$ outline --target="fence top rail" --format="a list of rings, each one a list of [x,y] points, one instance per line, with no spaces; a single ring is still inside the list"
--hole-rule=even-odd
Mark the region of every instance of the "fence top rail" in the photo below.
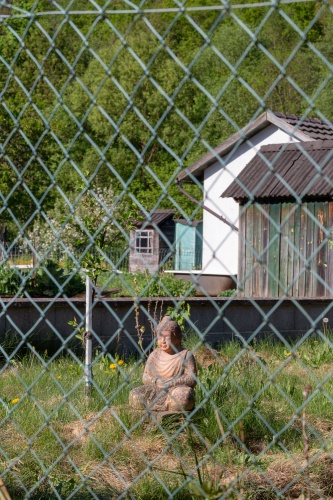
[[[282,301],[280,298],[259,298],[249,299],[242,297],[200,297],[175,297],[169,298],[163,297],[163,299],[159,297],[138,297],[134,299],[138,303],[149,303],[158,302],[163,300],[163,304],[170,304],[174,305],[175,301],[208,305],[214,302],[215,304],[228,302],[232,303],[236,303],[240,305],[253,305],[255,303],[262,305],[272,305]],[[34,307],[32,303],[48,304],[53,303],[57,305],[64,305],[71,303],[85,304],[85,297],[55,298],[50,297],[22,298],[0,297],[2,303],[8,304],[19,307],[26,304]],[[320,304],[324,305],[333,303],[331,299],[326,297],[316,298],[290,298],[288,297],[283,299],[281,306],[288,304]],[[96,296],[94,303],[101,304],[105,302],[117,305],[117,303],[129,303],[133,304],[133,297],[101,297]]]
[[[85,15],[94,15],[98,16],[115,15],[138,15],[172,13],[181,13],[185,14],[193,12],[218,11],[224,11],[237,10],[262,7],[272,7],[276,8],[276,1],[271,1],[257,2],[241,4],[235,4],[204,6],[198,6],[186,7],[182,5],[178,7],[162,8],[142,8],[134,6],[130,9],[107,9],[77,10],[68,10],[59,8],[59,10],[45,11],[38,12],[30,11],[25,11],[17,7],[9,5],[5,7],[13,9],[17,13],[13,14],[0,14],[0,19],[17,18],[32,18],[36,17],[62,15],[66,16]],[[295,0],[280,0],[278,5],[286,5],[295,3]],[[298,3],[309,3],[313,0],[299,0]]]

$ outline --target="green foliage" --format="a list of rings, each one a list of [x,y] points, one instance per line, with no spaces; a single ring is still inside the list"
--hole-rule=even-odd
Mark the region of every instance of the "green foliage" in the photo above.
[[[96,181],[101,188],[112,187],[120,202],[129,196],[149,210],[156,206],[163,208],[175,207],[180,214],[195,215],[197,209],[179,192],[173,182],[179,171],[207,152],[207,144],[213,148],[266,108],[299,115],[309,112],[332,121],[333,97],[331,74],[333,20],[329,5],[304,2],[281,5],[276,9],[264,6],[246,8],[247,0],[241,10],[222,12],[203,8],[213,6],[212,0],[188,0],[186,5],[201,8],[181,15],[171,11],[140,17],[115,13],[98,18],[92,15],[76,14],[74,25],[60,16],[39,16],[31,23],[31,17],[7,17],[0,27],[0,53],[3,63],[1,75],[2,103],[0,114],[0,140],[4,151],[0,159],[0,188],[4,203],[0,216],[0,228],[9,231],[8,237],[16,236],[24,223],[32,224],[37,212],[49,213],[62,200],[69,199]],[[12,0],[3,10],[8,16],[15,7],[36,13],[51,10],[49,1]],[[174,7],[174,1],[145,2],[145,8]],[[112,1],[113,10],[123,9],[123,1]],[[90,1],[82,0],[79,8],[91,10]],[[189,190],[197,197],[201,196],[200,189],[192,186]]]
[[[302,457],[302,439],[299,410],[303,404],[302,392],[305,384],[311,382],[314,387],[313,398],[307,406],[307,422],[311,423],[310,446],[313,450],[324,449],[328,454],[332,453],[332,444],[329,439],[329,427],[333,389],[332,381],[327,379],[327,366],[323,359],[321,365],[306,372],[296,358],[286,357],[287,365],[282,369],[281,344],[256,342],[256,350],[244,348],[235,342],[226,344],[214,354],[222,357],[220,362],[208,367],[200,366],[196,391],[196,410],[190,420],[177,427],[143,420],[127,404],[129,391],[141,383],[143,365],[133,358],[112,359],[107,353],[96,353],[93,362],[95,369],[94,384],[96,388],[88,402],[83,397],[82,366],[71,358],[57,357],[45,365],[32,349],[25,359],[15,358],[9,368],[1,371],[0,392],[1,447],[5,458],[0,463],[0,473],[11,492],[17,492],[11,480],[12,462],[19,456],[15,469],[28,490],[37,484],[40,470],[35,456],[52,471],[48,477],[57,491],[70,495],[75,485],[81,484],[82,478],[75,469],[69,468],[67,460],[58,462],[62,449],[58,441],[68,444],[74,464],[85,464],[85,474],[92,474],[97,466],[109,475],[109,463],[103,464],[105,457],[109,458],[117,469],[127,468],[129,483],[142,473],[142,480],[135,481],[130,491],[138,498],[148,498],[148,492],[156,492],[158,498],[169,497],[146,469],[146,464],[156,459],[156,445],[164,457],[163,462],[154,462],[154,471],[171,492],[177,489],[177,498],[219,498],[223,495],[233,499],[233,494],[242,491],[250,497],[261,491],[252,473],[259,470],[269,476],[269,464],[286,463],[286,471],[295,461],[295,457]],[[300,356],[306,353],[311,357],[316,349],[322,351],[327,339],[308,339],[299,346]],[[113,484],[106,481],[101,486],[100,497],[114,495]],[[320,469],[322,478],[331,462],[321,459],[313,465]],[[39,499],[51,493],[48,481],[39,485]],[[311,479],[319,489],[319,474],[312,474]],[[97,495],[96,482],[92,482],[89,489]],[[256,360],[265,358],[264,368]],[[190,479],[182,488],[183,478]],[[126,466],[131,458],[131,469]]]
[[[36,270],[35,275],[31,274],[29,278],[24,273],[20,274],[17,269],[4,266],[0,267],[0,295],[15,295],[22,296],[26,290],[32,297],[53,297],[58,294],[70,297],[85,290],[85,283],[83,274],[74,269],[63,267],[51,259],[47,259]],[[110,287],[119,288],[123,291],[115,293],[113,297],[119,296],[130,297],[140,296],[145,297],[158,297],[162,298],[171,297],[183,297],[195,295],[195,289],[191,283],[180,279],[175,279],[172,275],[161,273],[152,275],[147,272],[125,273],[116,276],[104,267],[104,260],[97,258],[89,262],[87,274],[92,278],[99,278],[102,291]],[[182,303],[179,308],[173,310],[172,315],[183,324],[190,315],[189,306]],[[100,268],[96,266],[96,261],[100,261]]]
[[[231,297],[236,295],[237,293],[238,292],[234,289],[228,289],[230,290],[225,290],[219,293],[218,296],[221,297]]]
[[[85,337],[84,339],[85,328],[84,326],[80,326],[75,316],[74,315],[74,319],[70,321],[68,321],[68,324],[73,327],[76,332],[75,337],[76,338],[81,341],[82,347],[86,346],[85,345]]]
[[[166,315],[171,316],[172,319],[177,322],[181,329],[184,334],[185,331],[185,327],[187,319],[189,319],[190,315],[190,309],[191,307],[189,303],[186,304],[184,301],[182,301],[178,303],[176,308],[170,307],[167,308]]]
[[[331,347],[328,343],[315,341],[315,342],[310,344],[306,349],[300,349],[300,356],[306,363],[306,364],[312,368],[318,368],[324,364],[333,364],[333,353]]]
[[[77,270],[71,270],[60,267],[57,263],[49,259],[44,261],[42,266],[38,267],[35,273],[35,276],[31,278],[28,283],[26,289],[29,295],[36,297],[41,296],[50,297],[54,297],[55,295],[66,296],[70,297],[85,290],[85,285],[83,277]]]
[[[195,289],[192,283],[179,279],[175,279],[172,274],[157,273],[153,275],[146,271],[138,271],[134,273],[121,273],[119,276],[112,273],[108,277],[104,275],[102,290],[110,287],[117,288],[121,287],[122,291],[113,295],[113,296],[148,297],[158,297],[162,298],[173,297],[178,297],[195,296]]]
[[[209,480],[205,481],[201,481],[199,487],[195,481],[190,482],[188,486],[188,490],[193,497],[195,498],[212,500],[216,500],[220,499],[222,495],[228,491],[228,487],[224,487],[220,486],[218,482],[214,483],[214,481]],[[232,496],[228,495],[228,498],[233,498]],[[237,498],[235,494],[234,498]]]
[[[22,290],[20,290],[21,284],[21,278],[17,269],[15,268],[9,268],[3,264],[0,268],[0,295],[13,295],[18,294],[18,296],[22,296]]]
[[[83,291],[85,287],[82,277],[77,271],[61,268],[54,260],[46,259],[41,266],[37,268],[35,273],[28,276],[24,273],[20,274],[16,268],[9,268],[5,266],[0,266],[0,295],[12,295],[23,296],[25,292],[34,297],[53,297],[58,294],[61,295],[71,296]]]
[[[78,260],[93,284],[93,299],[96,292],[97,281],[101,274],[107,271],[105,254],[125,243],[129,232],[133,225],[132,221],[138,216],[136,210],[123,201],[118,200],[112,189],[95,186],[82,194],[76,199],[72,195],[70,203],[59,202],[53,211],[48,213],[48,223],[42,222],[40,218],[36,220],[30,235],[30,239],[41,253],[48,250],[51,245],[54,250],[61,252],[64,247],[76,265]],[[84,191],[84,183],[80,186]]]

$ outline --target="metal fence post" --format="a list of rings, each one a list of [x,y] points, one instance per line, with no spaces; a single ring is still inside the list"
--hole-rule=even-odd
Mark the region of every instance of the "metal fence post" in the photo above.
[[[91,394],[92,378],[92,314],[92,286],[91,281],[88,275],[86,275],[86,303],[85,326],[85,366],[84,370],[85,376],[85,384],[84,388],[85,396],[87,397]]]

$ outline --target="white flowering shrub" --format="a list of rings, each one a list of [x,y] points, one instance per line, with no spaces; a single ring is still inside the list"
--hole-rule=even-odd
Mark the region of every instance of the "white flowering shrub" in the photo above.
[[[66,256],[73,262],[91,259],[92,255],[101,257],[113,248],[128,245],[128,231],[132,225],[131,221],[135,218],[136,212],[129,209],[126,203],[119,201],[111,188],[97,188],[86,191],[68,204],[63,201],[58,202],[52,211],[35,220],[33,227],[24,243],[28,247],[36,249],[38,259],[49,257],[60,260]]]

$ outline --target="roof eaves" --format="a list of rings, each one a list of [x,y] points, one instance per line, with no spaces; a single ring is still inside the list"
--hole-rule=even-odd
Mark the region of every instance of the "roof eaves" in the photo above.
[[[310,136],[303,132],[297,127],[295,127],[291,125],[285,120],[281,118],[280,118],[273,113],[268,111],[267,115],[269,115],[269,122],[274,125],[275,125],[287,133],[289,136],[301,141],[305,142],[310,141],[314,141],[314,139]]]
[[[234,146],[238,143],[240,144],[251,137],[270,124],[275,125],[296,139],[304,142],[313,140],[310,136],[299,130],[294,127],[281,118],[277,117],[273,112],[268,111],[261,114],[258,118],[230,137],[214,149],[213,152],[209,152],[178,174],[178,181],[183,181],[194,177],[199,178],[201,177],[203,171],[209,166],[232,150]]]
[[[252,136],[257,132],[266,127],[269,122],[267,118],[269,112],[265,112],[258,117],[255,121],[251,122],[245,127],[234,134],[225,141],[199,159],[181,172],[178,176],[178,182],[192,177],[200,177],[204,169],[229,152],[238,142],[241,143]]]

